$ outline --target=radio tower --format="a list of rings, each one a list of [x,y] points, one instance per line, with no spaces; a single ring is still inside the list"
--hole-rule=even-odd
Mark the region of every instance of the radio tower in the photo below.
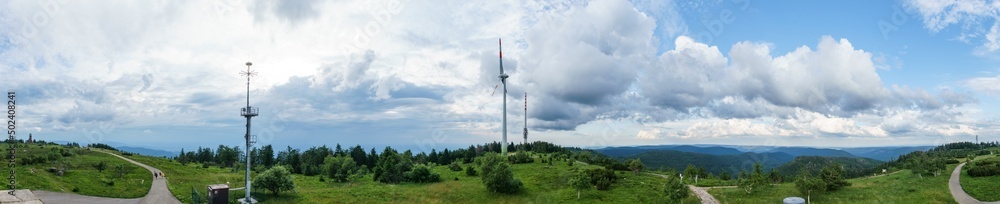
[[[525,103],[524,108],[524,113],[525,117],[524,122],[524,127],[523,131],[524,137],[524,144],[527,144],[528,131],[527,126],[527,95],[525,91],[524,100]]]
[[[247,70],[245,71],[241,71],[239,75],[243,75],[247,77],[247,102],[246,107],[242,108],[241,115],[247,119],[246,128],[246,132],[245,136],[246,144],[246,169],[247,167],[245,178],[246,183],[245,186],[246,197],[240,200],[241,203],[256,203],[256,200],[253,199],[250,194],[251,190],[251,185],[250,174],[251,164],[250,151],[251,147],[256,141],[256,135],[250,135],[251,123],[251,118],[257,116],[258,116],[258,108],[251,107],[249,101],[250,82],[250,78],[258,74],[254,71],[250,70],[251,62],[246,62]]]

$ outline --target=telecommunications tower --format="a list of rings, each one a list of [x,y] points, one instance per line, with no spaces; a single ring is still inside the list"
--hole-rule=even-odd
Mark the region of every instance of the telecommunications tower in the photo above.
[[[525,103],[524,108],[524,117],[525,115],[524,122],[524,127],[523,132],[524,140],[524,144],[527,144],[528,131],[527,124],[527,95],[525,91],[524,100]]]
[[[251,166],[250,149],[256,141],[256,135],[250,135],[251,125],[251,118],[257,116],[258,116],[258,108],[250,106],[249,100],[250,84],[250,78],[258,74],[256,72],[251,70],[250,67],[253,64],[250,62],[246,62],[247,70],[245,71],[241,71],[240,74],[247,77],[247,101],[246,106],[242,108],[241,115],[246,118],[246,132],[245,136],[246,146],[246,169],[245,182],[246,180],[245,189],[245,198],[240,200],[241,203],[255,203],[257,202],[250,196],[251,188],[250,172]]]

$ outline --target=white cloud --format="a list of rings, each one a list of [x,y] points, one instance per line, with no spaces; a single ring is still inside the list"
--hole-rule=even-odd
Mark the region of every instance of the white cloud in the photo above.
[[[260,75],[251,81],[251,104],[262,108],[262,117],[282,117],[285,122],[316,130],[302,134],[345,134],[348,125],[381,127],[380,134],[409,134],[422,128],[455,130],[478,136],[494,135],[500,131],[500,96],[489,96],[498,75],[496,39],[504,38],[504,66],[511,76],[507,93],[511,127],[520,127],[522,93],[529,93],[529,126],[538,133],[564,136],[601,135],[576,128],[597,121],[631,120],[641,124],[628,134],[645,141],[674,137],[875,136],[902,134],[967,134],[978,130],[959,107],[976,101],[966,94],[949,90],[927,91],[882,83],[871,54],[844,39],[822,36],[815,47],[804,46],[787,53],[771,53],[774,45],[763,42],[739,42],[725,54],[717,47],[682,36],[687,30],[673,1],[647,1],[599,0],[586,2],[506,1],[471,2],[457,1],[429,3],[412,1],[328,1],[280,2],[236,0],[208,3],[196,1],[95,3],[70,1],[4,1],[0,7],[0,57],[0,80],[24,96],[25,119],[44,131],[85,134],[96,125],[113,129],[156,130],[161,127],[240,128],[242,119],[234,113],[245,103],[245,79],[237,75],[247,60]],[[662,40],[673,41],[673,49],[657,55]],[[972,80],[969,86],[987,88],[996,82]],[[943,15],[937,24],[950,25],[953,18]],[[392,124],[408,130],[394,130],[377,124]],[[31,22],[40,15],[46,18],[44,22]],[[670,123],[670,129],[657,123]]]
[[[961,32],[956,38],[969,44],[970,38],[981,38],[982,45],[974,52],[979,55],[987,55],[1000,50],[1000,19],[1000,2],[980,0],[965,1],[951,0],[947,1],[925,0],[909,0],[904,3],[909,9],[914,10],[923,18],[924,27],[933,33],[937,33],[952,25],[959,25],[963,28]],[[971,44],[980,44],[975,42]]]

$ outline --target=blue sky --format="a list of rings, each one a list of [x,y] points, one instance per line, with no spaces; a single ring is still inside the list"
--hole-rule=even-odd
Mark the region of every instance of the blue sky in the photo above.
[[[98,142],[172,150],[209,146],[242,144],[244,119],[238,113],[245,99],[244,61],[252,61],[260,75],[251,81],[251,104],[262,109],[252,128],[262,144],[303,148],[318,144],[375,147],[387,145],[423,151],[500,141],[502,96],[508,97],[508,139],[513,142],[522,141],[524,92],[528,92],[528,139],[585,147],[668,144],[702,144],[838,146],[924,145],[969,140],[977,135],[990,140],[998,139],[997,96],[1000,92],[997,52],[1000,48],[999,2],[990,1],[652,1],[597,0],[593,1],[432,1],[404,0],[368,1],[265,1],[235,0],[210,3],[195,1],[143,2],[71,2],[43,0],[0,2],[0,86],[18,93],[20,132],[53,141]],[[504,39],[504,67],[510,75],[508,93],[491,95],[497,82],[497,41]]]

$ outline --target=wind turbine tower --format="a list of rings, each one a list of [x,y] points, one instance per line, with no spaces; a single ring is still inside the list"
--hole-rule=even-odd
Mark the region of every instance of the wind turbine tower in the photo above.
[[[246,183],[245,186],[246,197],[240,200],[241,203],[256,203],[256,201],[252,198],[250,194],[251,190],[251,185],[250,174],[251,164],[250,151],[251,147],[256,141],[256,135],[250,135],[251,125],[251,118],[257,116],[258,116],[258,108],[254,107],[251,107],[249,102],[250,80],[251,77],[257,74],[255,71],[250,70],[251,62],[246,62],[247,70],[239,73],[247,77],[247,101],[246,105],[241,112],[241,116],[245,117],[247,121],[246,126],[246,132],[245,136],[246,144],[246,169],[247,167],[245,178]]]
[[[523,131],[524,137],[524,144],[527,144],[528,131],[527,126],[527,95],[525,91],[524,100],[525,103],[524,108],[524,127]]]
[[[503,101],[503,114],[502,137],[501,154],[506,157],[507,154],[507,125],[506,102],[506,95],[507,91],[506,86],[506,80],[509,76],[504,73],[502,59],[502,39],[498,39],[499,50],[500,74],[498,77],[503,85],[503,95],[502,93]]]

